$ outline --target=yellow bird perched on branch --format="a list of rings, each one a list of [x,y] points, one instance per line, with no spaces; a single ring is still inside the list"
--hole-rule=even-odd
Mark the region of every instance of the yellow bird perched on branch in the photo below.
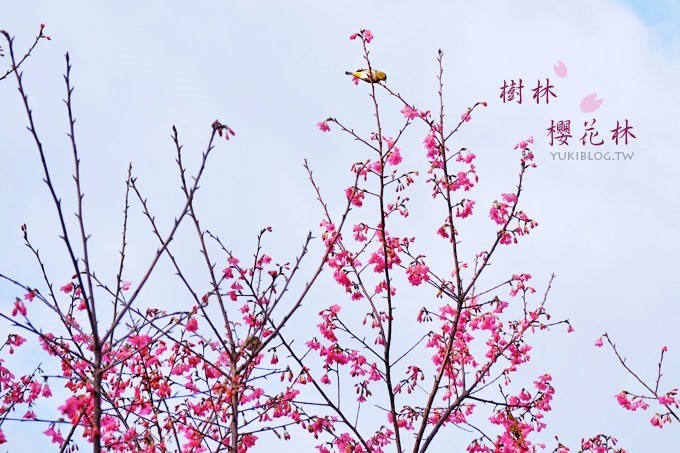
[[[359,69],[355,71],[345,71],[345,75],[351,75],[356,78],[364,81],[370,83],[376,83],[387,80],[387,76],[385,72],[373,69],[374,70],[364,69]]]
[[[244,348],[254,353],[255,352],[257,351],[261,344],[261,342],[259,338],[253,335],[248,337],[244,344]]]

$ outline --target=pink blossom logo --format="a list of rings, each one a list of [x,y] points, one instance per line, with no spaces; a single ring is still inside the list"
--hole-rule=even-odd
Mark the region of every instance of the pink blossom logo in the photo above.
[[[591,93],[584,97],[581,101],[580,106],[580,110],[584,113],[590,113],[594,112],[599,109],[604,101],[604,98],[596,99],[596,93]],[[553,69],[556,75],[561,78],[566,78],[568,73],[566,65],[562,60],[558,60],[556,64],[553,65]]]
[[[591,113],[597,110],[601,106],[605,99],[596,99],[596,93],[591,93],[583,98],[580,104],[580,108],[582,112],[587,113]]]
[[[553,65],[553,68],[556,75],[561,78],[565,78],[567,75],[567,68],[563,61],[559,60],[558,59],[557,64]]]

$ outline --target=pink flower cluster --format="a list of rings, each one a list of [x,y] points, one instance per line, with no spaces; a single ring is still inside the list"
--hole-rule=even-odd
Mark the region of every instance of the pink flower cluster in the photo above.
[[[523,211],[517,209],[518,195],[509,193],[501,194],[502,201],[494,200],[488,216],[497,224],[503,227],[498,233],[500,239],[500,243],[505,245],[515,243],[517,243],[518,237],[528,235],[530,231],[538,226],[538,222],[532,219]]]
[[[406,270],[406,274],[409,282],[414,286],[418,286],[421,284],[430,280],[428,273],[430,269],[425,264],[416,262],[408,266]]]
[[[414,107],[407,105],[400,111],[406,119],[412,120],[416,118],[420,118],[425,119],[430,116],[430,110],[424,111],[420,110]]]
[[[317,123],[317,127],[323,132],[327,132],[331,130],[329,125],[328,124],[328,120],[327,120]]]
[[[361,29],[358,33],[354,33],[350,35],[349,39],[352,40],[356,40],[354,39],[359,38],[363,41],[368,44],[369,43],[373,40],[374,36],[372,35],[371,31],[366,29]]]

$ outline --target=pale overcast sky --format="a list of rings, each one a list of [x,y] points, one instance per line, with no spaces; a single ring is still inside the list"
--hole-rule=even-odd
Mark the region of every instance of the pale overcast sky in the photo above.
[[[355,87],[343,71],[363,66],[359,45],[347,37],[362,27],[373,30],[372,63],[388,72],[390,85],[422,108],[436,110],[436,52],[445,51],[446,105],[454,118],[479,99],[490,103],[465,126],[457,140],[478,155],[480,220],[482,224],[490,201],[514,187],[517,167],[513,144],[533,134],[538,166],[527,178],[524,206],[541,226],[518,246],[503,249],[497,271],[533,273],[540,288],[554,271],[557,275],[549,306],[556,319],[569,318],[577,332],[568,335],[561,327],[536,339],[531,373],[552,372],[557,391],[544,440],[550,445],[553,433],[575,448],[581,437],[603,432],[614,435],[629,452],[674,452],[680,442],[680,426],[671,425],[660,431],[647,422],[652,415],[621,411],[613,396],[622,389],[640,390],[618,366],[610,350],[593,348],[593,341],[607,330],[643,376],[653,379],[659,348],[668,344],[665,387],[680,386],[680,303],[677,294],[680,217],[680,157],[677,133],[680,63],[680,8],[674,0],[656,2],[600,0],[556,1],[509,1],[177,2],[24,1],[0,4],[0,26],[15,36],[17,49],[25,49],[43,22],[52,41],[42,43],[23,69],[41,135],[68,209],[73,206],[63,87],[64,52],[71,55],[88,216],[100,275],[115,275],[124,178],[130,160],[160,220],[167,226],[179,209],[180,195],[170,132],[176,124],[188,153],[200,155],[215,117],[230,125],[238,134],[228,143],[220,143],[198,197],[205,225],[221,234],[239,254],[251,252],[258,229],[272,224],[271,249],[290,260],[309,229],[317,232],[321,214],[301,163],[307,158],[336,211],[344,188],[350,184],[349,165],[366,153],[339,131],[322,135],[314,124],[331,115],[367,132],[372,114],[364,86]],[[37,284],[40,274],[21,240],[20,225],[26,222],[58,281],[67,281],[71,272],[59,270],[63,255],[51,206],[13,79],[0,82],[0,190],[4,207],[0,225],[0,271]],[[632,160],[563,161],[550,154],[566,147],[550,146],[546,130],[551,121],[571,120],[573,138],[568,151],[633,152]],[[143,270],[155,246],[136,207],[137,243],[131,238],[129,280]],[[41,451],[48,444],[26,423],[14,430],[4,425],[9,441],[0,451],[21,452]],[[526,85],[523,104],[503,103],[499,97],[502,82],[521,79]],[[595,118],[605,143],[599,148],[579,145],[583,122]],[[529,89],[548,77],[555,86],[556,97],[548,105],[532,102]],[[628,119],[637,137],[626,146],[613,144],[608,130]],[[422,159],[422,131],[413,131],[404,143],[403,154]],[[150,290],[172,302],[175,281],[161,273]],[[593,114],[580,111],[581,100],[592,92],[605,101]],[[411,214],[420,220],[421,236],[431,236],[426,210],[414,206]],[[0,282],[0,300],[6,312],[18,290]],[[296,322],[317,324],[314,306]],[[560,60],[567,66],[567,77],[559,78],[552,67]],[[263,441],[255,451],[268,451],[269,442]],[[431,451],[449,451],[443,441]],[[446,442],[460,442],[454,430]],[[2,73],[7,67],[7,58],[0,60]]]

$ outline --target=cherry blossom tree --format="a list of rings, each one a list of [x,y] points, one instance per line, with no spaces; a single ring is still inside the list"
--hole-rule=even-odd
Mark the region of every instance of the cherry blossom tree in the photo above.
[[[2,271],[0,278],[21,291],[10,309],[0,309],[0,316],[11,331],[0,348],[0,444],[7,440],[8,425],[23,420],[48,426],[43,432],[63,451],[76,450],[82,437],[96,451],[249,451],[266,437],[284,442],[296,436],[312,436],[319,452],[432,452],[446,430],[464,438],[469,452],[572,451],[564,445],[545,446],[536,436],[547,428],[545,420],[555,391],[549,372],[538,373],[527,382],[518,372],[531,360],[532,341],[558,325],[573,330],[568,320],[552,320],[547,308],[552,279],[535,286],[529,273],[495,274],[492,263],[508,259],[507,248],[518,246],[539,224],[521,205],[527,179],[535,169],[532,137],[517,142],[517,182],[484,208],[471,197],[479,179],[473,151],[457,141],[457,132],[483,113],[486,102],[480,101],[452,116],[445,111],[443,51],[438,51],[438,107],[420,110],[381,78],[354,79],[357,88],[368,92],[373,123],[365,136],[341,119],[329,117],[316,125],[323,132],[339,131],[359,145],[363,157],[350,164],[342,206],[331,206],[307,161],[304,166],[323,215],[317,240],[309,231],[296,257],[276,258],[266,250],[271,227],[260,229],[252,256],[237,256],[230,247],[237,239],[211,231],[203,223],[195,201],[212,153],[221,151],[220,137],[230,140],[236,133],[222,121],[213,122],[198,167],[191,173],[177,128],[171,130],[181,190],[177,213],[169,228],[162,228],[130,164],[125,183],[120,249],[115,276],[100,275],[92,264],[76,134],[71,63],[66,54],[66,108],[76,202],[76,225],[69,224],[51,174],[50,155],[42,143],[22,76],[22,65],[45,36],[42,25],[34,42],[19,58],[12,37],[3,30],[7,45],[0,50],[10,63],[2,79],[14,76],[70,266],[71,280],[55,283],[52,270],[30,238],[30,226],[21,226],[25,243],[38,264],[42,282],[20,282]],[[126,263],[131,205],[140,208],[157,243],[142,275],[128,275]],[[619,394],[619,402],[628,409],[644,408],[651,398],[669,411],[656,417],[658,427],[677,417],[677,390],[659,394],[661,360],[656,388],[638,379],[650,395]],[[39,364],[31,373],[16,377],[3,356],[17,354],[28,340],[37,341],[59,371],[53,372]],[[192,283],[174,244],[181,224],[191,227],[202,258],[203,284]],[[418,187],[425,187],[438,209],[428,213],[429,233],[440,244],[430,251],[424,238],[415,237],[410,209]],[[177,278],[186,291],[170,311],[147,299],[143,290],[152,279]],[[582,440],[579,451],[623,451],[612,436],[601,434]],[[477,222],[491,222],[495,231],[479,249],[463,233]],[[368,74],[375,72],[369,46],[374,38],[368,29],[349,36],[359,44]],[[57,386],[67,395],[55,411],[39,411]],[[423,136],[423,149],[403,151],[403,137],[413,133]],[[426,172],[411,167],[405,153],[422,156]],[[314,319],[315,331],[294,329],[295,320]],[[172,265],[173,276],[158,274],[162,258]],[[397,125],[389,112],[401,112]],[[318,244],[318,257],[309,251]]]
[[[253,420],[284,408],[296,394],[287,388],[266,393],[259,384],[275,371],[258,366],[267,347],[299,307],[322,270],[333,241],[297,295],[289,287],[297,275],[312,238],[310,232],[297,258],[279,264],[263,251],[263,238],[272,229],[264,227],[257,237],[257,247],[251,264],[242,264],[217,236],[202,227],[193,201],[218,138],[235,136],[234,130],[217,120],[211,125],[208,145],[192,178],[185,164],[178,132],[173,126],[172,140],[175,147],[183,197],[178,214],[167,231],[161,230],[130,166],[126,183],[118,273],[109,280],[97,274],[89,262],[90,239],[85,216],[75,124],[70,60],[66,55],[66,101],[77,203],[75,230],[69,226],[48,165],[49,159],[33,117],[20,67],[44,36],[42,25],[38,37],[22,59],[16,58],[13,39],[3,30],[11,63],[7,74],[15,77],[41,163],[44,179],[56,210],[62,240],[71,263],[73,278],[61,285],[53,283],[48,265],[30,240],[28,226],[21,226],[26,245],[35,257],[43,277],[42,289],[18,281],[3,273],[0,278],[22,289],[24,296],[17,298],[11,311],[0,315],[18,333],[11,333],[2,347],[12,354],[26,341],[26,333],[37,339],[46,352],[57,359],[62,373],[49,376],[39,367],[29,375],[17,377],[7,368],[0,369],[3,398],[0,423],[22,420],[50,423],[45,433],[64,450],[76,448],[75,435],[80,435],[93,445],[94,451],[221,450],[244,451],[254,444],[257,432],[277,430],[269,423],[250,430]],[[132,283],[125,278],[129,208],[135,200],[141,208],[159,245],[144,273]],[[168,258],[193,303],[171,312],[140,302],[142,292],[163,256]],[[197,290],[189,281],[171,245],[182,222],[193,224],[210,285]],[[53,381],[61,382],[70,395],[58,408],[60,417],[40,418],[33,409],[40,397],[49,398]],[[45,310],[54,319],[42,327],[32,322],[31,310]],[[28,411],[19,418],[13,416],[24,405]],[[219,261],[213,259],[214,249],[223,255]],[[342,228],[343,214],[336,221]],[[293,423],[305,421],[304,415]]]
[[[641,389],[641,393],[623,390],[615,396],[620,406],[629,411],[656,409],[657,410],[650,420],[651,425],[660,428],[673,421],[680,422],[678,410],[680,406],[680,399],[678,395],[678,388],[663,390],[661,386],[661,382],[663,375],[663,364],[665,355],[668,351],[667,345],[662,347],[657,367],[655,380],[649,381],[644,379],[629,365],[607,333],[596,340],[595,345],[600,348],[604,345],[603,338],[608,343],[620,365],[636,382]]]
[[[518,184],[513,191],[501,194],[487,213],[499,228],[486,249],[471,253],[464,248],[459,225],[475,216],[475,201],[463,195],[478,183],[474,153],[464,147],[456,151],[453,145],[456,132],[471,119],[473,111],[487,103],[476,102],[448,127],[444,110],[443,53],[439,51],[439,111],[420,110],[384,83],[370,83],[369,89],[375,121],[374,132],[363,138],[341,121],[331,117],[318,125],[325,132],[334,124],[365,146],[371,155],[351,167],[362,183],[345,191],[356,212],[352,238],[341,237],[334,246],[329,263],[336,281],[348,295],[348,307],[334,305],[320,312],[319,336],[306,343],[324,362],[316,376],[311,369],[305,381],[312,379],[322,399],[333,411],[344,432],[336,426],[330,440],[319,446],[321,451],[380,451],[393,444],[396,451],[426,451],[444,426],[464,426],[476,432],[467,451],[531,451],[535,446],[530,439],[530,433],[542,430],[554,391],[549,374],[537,375],[532,388],[512,389],[512,376],[520,366],[530,360],[528,338],[534,333],[568,321],[552,322],[545,308],[550,282],[541,298],[534,300],[530,274],[516,274],[492,283],[485,279],[492,260],[504,245],[514,244],[538,225],[518,204],[527,172],[535,167],[530,146],[534,139],[522,140],[515,148],[519,158]],[[408,190],[420,177],[415,170],[402,169],[400,139],[413,123],[425,125],[424,149],[429,168],[424,183],[430,186],[432,197],[440,202],[441,212],[432,216],[444,220],[431,231],[439,236],[448,257],[445,268],[434,270],[415,238],[393,232],[410,217]],[[404,122],[391,135],[383,121],[379,95],[384,95],[400,104]],[[400,296],[401,282],[420,289],[416,300],[423,301],[422,308],[410,314],[402,310],[399,320],[394,314],[412,304]],[[386,402],[375,426],[357,422],[362,408],[375,399]],[[330,386],[333,381],[349,380],[355,389],[356,404],[340,406],[342,385]],[[374,36],[366,29],[350,37],[360,41],[368,71],[374,71],[368,47]],[[472,421],[480,410],[488,411],[488,420],[500,430],[496,433]],[[365,316],[360,326],[341,315],[346,310],[358,310]],[[326,238],[335,237],[334,225],[325,219]],[[415,323],[420,328],[411,336],[404,323]],[[302,367],[303,354],[290,350]]]

